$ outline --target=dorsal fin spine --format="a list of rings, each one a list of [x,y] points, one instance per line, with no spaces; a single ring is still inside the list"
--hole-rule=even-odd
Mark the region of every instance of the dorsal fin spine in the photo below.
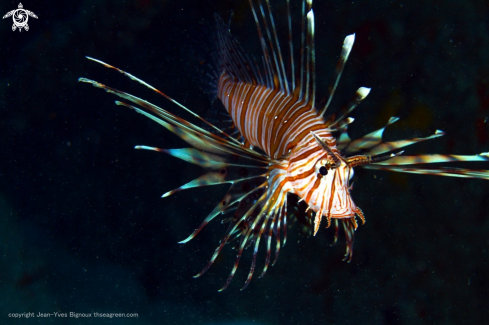
[[[276,73],[276,72],[273,67],[273,65],[270,61],[270,55],[269,50],[264,37],[259,21],[255,7],[252,0],[249,0],[250,5],[253,15],[259,36],[262,48],[264,60],[266,62],[267,68],[270,71],[271,75],[271,80],[269,80],[269,85],[267,86],[273,87],[273,77]]]
[[[267,39],[270,47],[271,55],[271,59],[273,59],[274,69],[275,67],[275,73],[273,77],[274,81],[274,88],[278,87],[277,86],[277,81],[281,91],[283,92],[284,91],[283,80],[282,82],[281,71],[279,66],[279,62],[277,58],[277,54],[274,46],[273,41],[268,24],[262,3],[259,1],[260,12],[262,17],[263,22],[266,33]]]
[[[309,102],[311,106],[311,109],[314,109],[315,103],[316,90],[315,65],[315,57],[314,34],[314,16],[313,11],[314,10],[310,9],[307,15],[308,25],[308,48],[310,60],[310,64],[309,67],[311,83],[310,88],[308,85],[308,90],[311,94],[310,97]]]
[[[291,78],[290,78],[292,85],[291,91],[294,92],[295,90],[295,77],[296,79],[295,72],[294,60],[293,49],[292,28],[291,16],[290,7],[290,0],[287,0],[286,4],[287,4],[288,27],[289,31],[289,41],[290,61],[290,74]]]
[[[289,84],[286,72],[284,65],[281,48],[279,42],[273,17],[271,9],[269,0],[266,0],[267,5],[269,14],[269,18],[271,23],[272,30],[276,45],[277,49],[278,57],[280,64],[281,71],[283,76],[283,80],[282,82],[285,88],[286,94],[289,95],[290,93]]]
[[[305,0],[303,0],[302,5],[302,13],[301,17],[302,23],[301,31],[302,29],[301,36],[301,42],[300,55],[301,63],[299,77],[300,75],[300,93],[299,100],[302,101],[304,97],[304,86],[305,78],[304,74],[305,66],[304,52],[305,44],[305,22],[304,18],[305,14]]]

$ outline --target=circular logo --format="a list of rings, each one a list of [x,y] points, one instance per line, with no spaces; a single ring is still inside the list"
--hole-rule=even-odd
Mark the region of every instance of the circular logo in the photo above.
[[[22,9],[17,9],[13,15],[13,21],[15,25],[19,28],[22,28],[27,25],[28,19],[28,15],[26,11]]]

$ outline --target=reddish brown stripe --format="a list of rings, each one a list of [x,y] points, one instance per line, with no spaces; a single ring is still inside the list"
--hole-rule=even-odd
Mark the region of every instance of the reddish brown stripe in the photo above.
[[[291,110],[293,106],[297,104],[298,97],[294,97],[289,100],[283,107],[281,111],[277,114],[277,118],[272,128],[272,134],[275,134],[276,138],[271,147],[271,152],[274,153],[277,151],[287,129],[286,124],[282,123],[285,121],[285,115]]]
[[[308,192],[305,199],[306,202],[310,202],[310,199],[313,193],[319,186],[321,182],[321,179],[317,178],[313,186]]]
[[[336,173],[334,173],[332,184],[331,194],[329,200],[329,202],[328,211],[326,215],[328,220],[328,225],[329,227],[330,217],[331,219],[330,215],[332,206],[335,193],[335,183]]]
[[[245,99],[241,109],[241,115],[240,122],[241,120],[240,126],[243,131],[243,134],[245,131],[245,123],[246,119],[245,117],[247,113],[248,107],[253,95],[255,95],[255,93],[260,87],[253,86],[251,87],[250,87],[245,97]],[[250,138],[245,136],[245,138],[249,139]]]
[[[317,152],[321,150],[321,148],[317,147],[312,147],[312,148],[306,151],[300,155],[294,155],[290,160],[290,164],[293,164],[301,160],[306,159],[310,156]],[[322,158],[327,155],[326,154],[322,156],[320,157]]]
[[[292,182],[303,179],[305,179],[312,175],[313,174],[315,174],[315,170],[313,169],[308,169],[306,172],[299,174],[295,176],[288,176],[286,179],[287,181]],[[305,186],[306,184],[306,188],[307,187],[307,183],[306,182]]]

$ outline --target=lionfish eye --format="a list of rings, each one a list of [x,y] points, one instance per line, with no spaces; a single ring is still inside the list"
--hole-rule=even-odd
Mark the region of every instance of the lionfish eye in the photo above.
[[[326,167],[325,166],[321,166],[319,169],[319,173],[324,176],[328,174],[328,171]]]

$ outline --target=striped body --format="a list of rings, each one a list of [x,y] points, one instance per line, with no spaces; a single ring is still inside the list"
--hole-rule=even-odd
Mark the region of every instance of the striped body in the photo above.
[[[323,131],[327,129],[323,119],[318,112],[305,102],[298,100],[297,96],[284,94],[279,89],[270,89],[263,85],[255,85],[244,82],[236,81],[224,71],[219,79],[217,96],[222,102],[236,126],[245,139],[253,146],[259,147],[271,158],[278,159],[285,155],[312,131]],[[328,132],[328,143],[334,144],[334,138]]]

